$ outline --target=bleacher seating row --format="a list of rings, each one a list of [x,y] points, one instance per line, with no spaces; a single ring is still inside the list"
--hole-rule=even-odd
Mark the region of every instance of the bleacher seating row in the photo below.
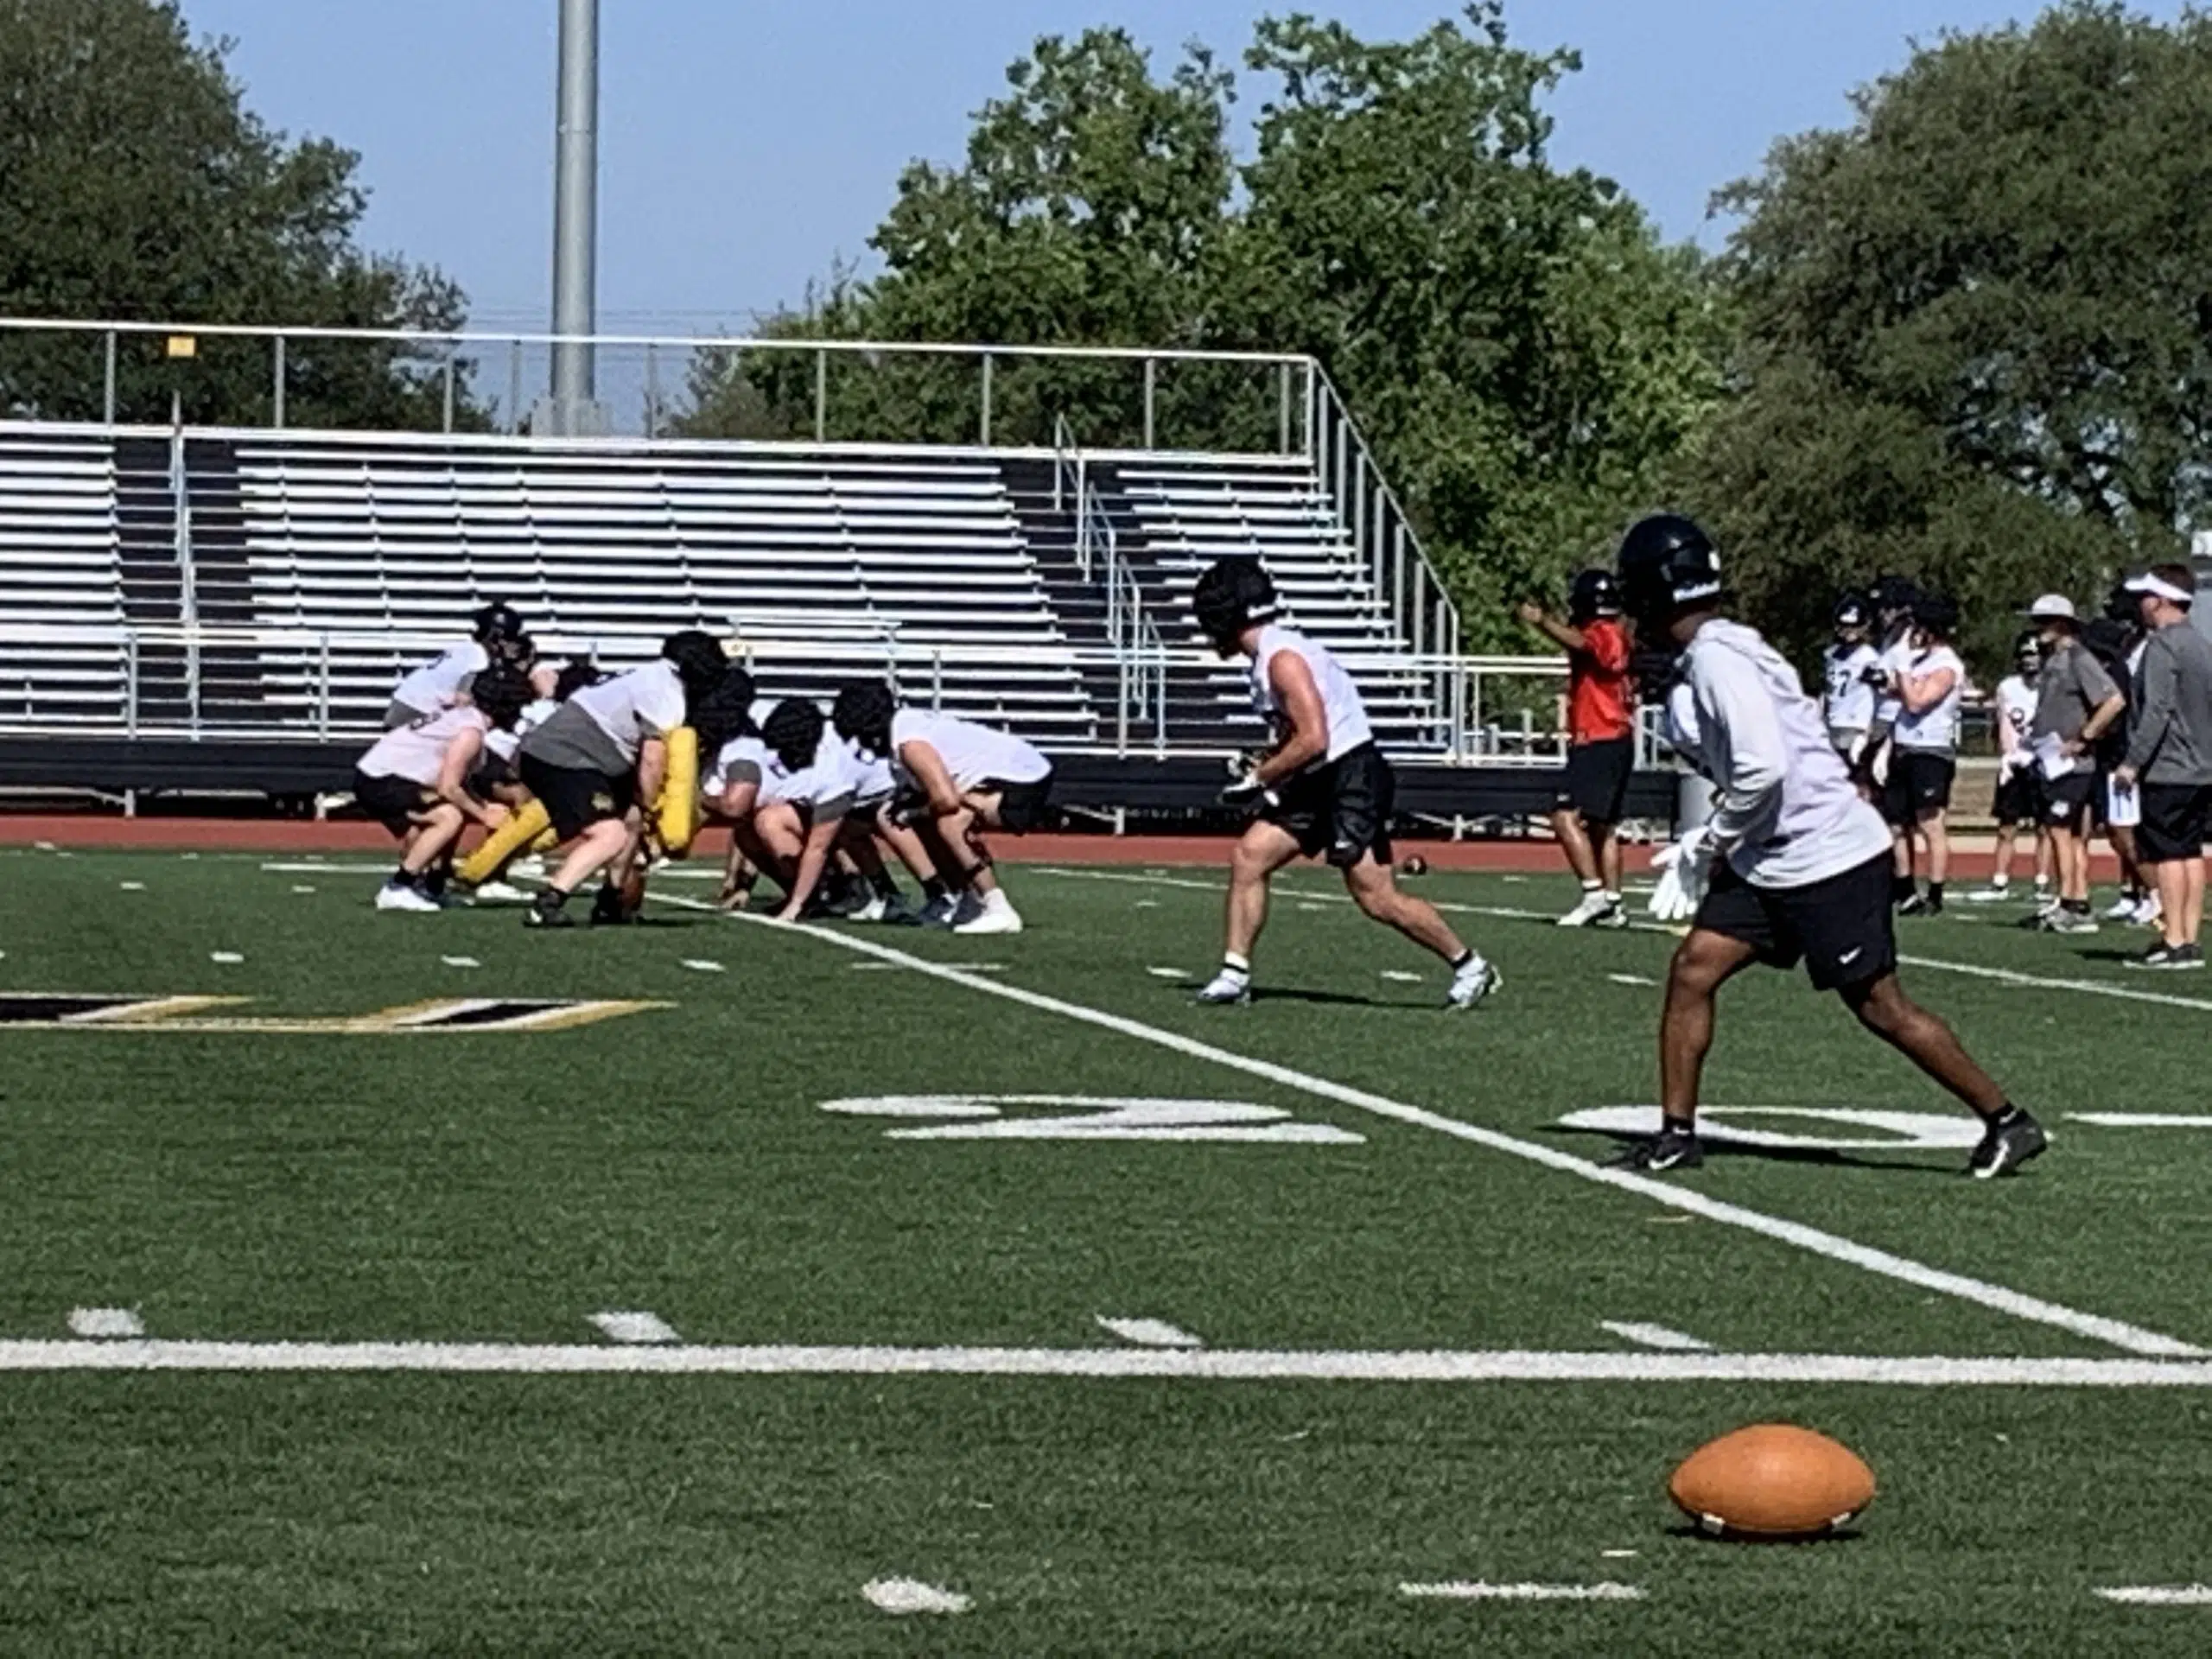
[[[761,641],[830,630],[849,641],[874,638],[941,706],[1001,721],[1063,752],[1114,742],[1116,715],[1095,663],[1104,649],[1073,563],[1072,501],[1042,499],[1033,454],[696,443],[557,445],[497,438],[391,438],[260,433],[122,433],[42,426],[0,428],[0,624],[84,631],[8,653],[0,677],[0,731],[122,730],[124,704],[135,702],[140,725],[232,734],[373,731],[398,670],[487,597],[515,603],[539,630],[619,664],[648,652],[660,632],[692,625]],[[1220,554],[1259,554],[1302,625],[1332,645],[1373,659],[1406,649],[1306,462],[1290,458],[1094,457],[1090,475],[1148,612],[1179,652],[1194,646],[1186,599],[1195,571]],[[1176,743],[1214,747],[1249,736],[1221,725],[1249,719],[1242,673],[1229,665],[1173,671],[1166,713]],[[1436,715],[1416,677],[1381,673],[1368,686],[1387,734],[1416,747],[1433,733]],[[855,671],[850,646],[810,675],[783,652],[763,660],[772,690],[813,690]],[[125,651],[114,636],[129,626],[155,639],[191,620],[222,632],[219,649]]]

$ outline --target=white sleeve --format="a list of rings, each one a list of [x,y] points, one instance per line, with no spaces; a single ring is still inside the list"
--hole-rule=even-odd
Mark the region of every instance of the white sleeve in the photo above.
[[[1713,839],[1724,853],[1737,848],[1752,829],[1770,821],[1788,771],[1788,750],[1771,696],[1753,663],[1732,651],[1713,650],[1700,653],[1693,661],[1690,677],[1706,762],[1719,794],[1709,827]]]
[[[649,729],[651,735],[663,737],[684,723],[687,709],[684,692],[680,680],[671,672],[651,676],[649,696],[639,700],[638,709],[641,724]]]

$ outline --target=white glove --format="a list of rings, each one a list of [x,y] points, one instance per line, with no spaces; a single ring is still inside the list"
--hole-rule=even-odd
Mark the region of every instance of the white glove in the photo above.
[[[1663,872],[1648,906],[1651,915],[1659,921],[1674,924],[1694,918],[1706,897],[1716,849],[1708,826],[1700,826],[1688,832],[1675,842],[1654,855],[1653,867]]]

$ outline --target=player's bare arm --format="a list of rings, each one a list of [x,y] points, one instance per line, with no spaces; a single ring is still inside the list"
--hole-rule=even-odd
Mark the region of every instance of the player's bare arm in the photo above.
[[[1255,768],[1254,780],[1270,787],[1300,772],[1328,753],[1330,734],[1324,701],[1307,664],[1293,653],[1281,652],[1270,662],[1268,675],[1286,729],[1279,745]]]

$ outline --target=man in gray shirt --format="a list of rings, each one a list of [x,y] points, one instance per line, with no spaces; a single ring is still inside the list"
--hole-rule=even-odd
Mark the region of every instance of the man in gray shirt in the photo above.
[[[2037,600],[2029,613],[2043,641],[2044,654],[2031,736],[2044,774],[2047,814],[2060,886],[2060,905],[2035,921],[2047,931],[2072,934],[2095,933],[2099,927],[2089,910],[2088,804],[2096,783],[2094,753],[2097,741],[2124,715],[2127,700],[2110,676],[2082,643],[2079,619],[2070,600],[2054,594]]]
[[[2205,897],[2204,846],[2212,835],[2212,643],[2196,629],[2190,620],[2196,585],[2193,571],[2180,564],[2162,564],[2126,585],[2137,600],[2148,636],[2132,691],[2135,715],[2126,762],[2113,773],[2116,783],[2139,784],[2144,814],[2137,832],[2139,860],[2156,883],[2162,904],[2162,939],[2130,966],[2166,969],[2201,969],[2205,963],[2199,939]]]

